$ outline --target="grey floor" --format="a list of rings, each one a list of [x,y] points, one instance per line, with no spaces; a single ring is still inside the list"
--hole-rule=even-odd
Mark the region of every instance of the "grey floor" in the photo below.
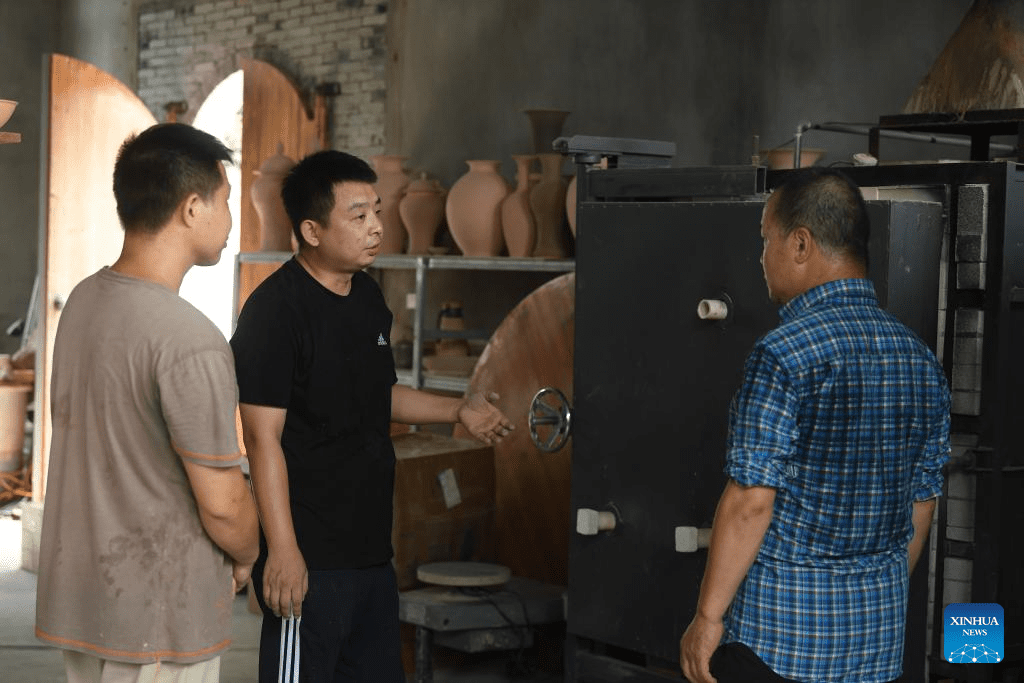
[[[7,506],[0,515],[0,675],[5,680],[17,680],[32,683],[62,683],[66,681],[61,652],[44,645],[34,637],[34,619],[36,588],[36,575],[21,569],[21,524],[17,517],[17,506]],[[256,663],[261,618],[248,611],[244,596],[238,596],[234,606],[233,646],[222,656],[221,683],[250,683],[256,681]],[[457,669],[438,668],[433,679],[439,683],[502,683],[510,681],[551,683],[562,679],[558,675],[542,672],[527,678],[510,676],[507,672],[510,656],[502,652],[491,655],[475,657],[472,663]]]

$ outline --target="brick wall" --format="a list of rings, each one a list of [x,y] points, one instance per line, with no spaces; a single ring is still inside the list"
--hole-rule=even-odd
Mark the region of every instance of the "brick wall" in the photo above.
[[[329,99],[331,145],[365,158],[384,151],[386,39],[387,3],[379,0],[166,0],[144,3],[139,10],[139,50],[138,93],[159,121],[165,119],[165,104],[185,100],[189,109],[183,120],[190,120],[217,83],[241,67],[241,59],[251,57],[271,63],[292,79],[306,96],[319,84],[338,83],[341,93]]]

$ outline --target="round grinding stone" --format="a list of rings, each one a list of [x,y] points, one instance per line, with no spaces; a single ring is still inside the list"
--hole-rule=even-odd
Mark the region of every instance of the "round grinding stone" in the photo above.
[[[435,585],[462,587],[485,586],[496,586],[505,584],[511,577],[510,569],[501,565],[478,562],[439,562],[421,565],[417,569],[417,578],[422,582]]]

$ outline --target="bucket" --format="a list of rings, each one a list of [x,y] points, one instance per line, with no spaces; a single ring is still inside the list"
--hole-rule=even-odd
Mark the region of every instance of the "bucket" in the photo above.
[[[27,409],[32,387],[28,385],[0,383],[0,472],[15,472],[21,470],[23,462],[22,450],[24,443]]]

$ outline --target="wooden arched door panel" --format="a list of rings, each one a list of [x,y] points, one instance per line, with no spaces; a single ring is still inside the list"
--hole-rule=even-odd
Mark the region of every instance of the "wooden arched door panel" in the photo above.
[[[310,153],[327,148],[327,121],[325,101],[321,95],[315,96],[311,110],[307,106],[302,94],[288,77],[276,67],[259,60],[244,60],[243,65],[244,78],[241,173],[240,253],[260,251],[260,225],[251,200],[251,190],[254,173],[268,157],[276,155],[279,143],[285,155],[296,161]],[[240,263],[237,298],[239,309],[253,289],[281,263]]]
[[[44,347],[37,362],[36,403],[33,456],[33,499],[43,501],[50,432],[49,384],[54,339],[61,308],[72,288],[84,278],[118,259],[124,236],[117,215],[112,186],[113,169],[118,151],[126,138],[153,125],[156,120],[143,102],[125,85],[113,76],[90,64],[64,55],[52,54],[49,58],[47,87],[44,91],[44,132],[46,144],[42,161],[45,184],[39,254],[41,283],[40,339]]]

